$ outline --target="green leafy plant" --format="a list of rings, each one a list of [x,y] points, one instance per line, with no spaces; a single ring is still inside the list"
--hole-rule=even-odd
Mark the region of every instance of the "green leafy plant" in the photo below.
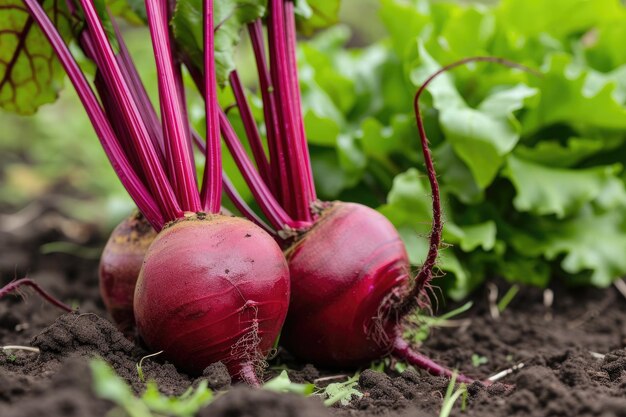
[[[286,370],[283,370],[279,375],[272,379],[266,382],[263,386],[263,388],[269,390],[277,392],[281,392],[285,393],[287,392],[294,393],[307,396],[313,394],[315,387],[313,384],[305,384],[293,383],[290,379]]]
[[[115,372],[103,359],[93,359],[90,364],[93,378],[93,390],[99,397],[110,400],[117,405],[119,411],[124,413],[130,417],[155,417],[164,415],[180,417],[192,417],[202,408],[209,404],[213,398],[213,394],[205,381],[200,382],[195,389],[191,387],[183,394],[177,397],[166,396],[160,393],[155,381],[149,381],[143,394],[139,397],[134,394],[126,382],[120,377]]]
[[[305,396],[309,396],[315,394],[323,397],[325,406],[331,406],[337,403],[346,405],[355,397],[359,398],[363,395],[357,388],[358,384],[359,374],[356,374],[344,382],[332,383],[321,389],[316,389],[315,385],[310,383],[304,384],[295,383],[291,381],[286,370],[282,370],[280,374],[274,378],[268,381],[263,385],[263,389],[284,393],[293,393]]]
[[[267,0],[229,0],[215,2],[215,19],[217,30],[215,34],[215,49],[216,71],[218,82],[224,84],[228,78],[228,74],[236,67],[233,60],[234,50],[240,39],[240,31],[245,25],[263,16],[265,12]],[[172,23],[173,29],[177,42],[181,47],[181,51],[188,55],[195,66],[203,66],[203,33],[202,16],[203,4],[202,0],[178,1]]]
[[[160,351],[155,353],[147,355],[141,358],[139,362],[136,364],[136,368],[139,379],[143,382],[145,382],[145,378],[143,370],[143,361],[148,358],[154,357],[164,352]]]
[[[157,384],[152,381],[147,383],[146,389],[140,399],[147,405],[149,409],[158,414],[170,415],[184,417],[191,417],[197,414],[198,410],[208,405],[213,400],[213,393],[208,387],[207,381],[201,381],[195,389],[191,387],[180,396],[176,397],[165,396],[159,392]]]
[[[415,266],[423,263],[430,216],[428,195],[411,114],[412,94],[427,76],[442,65],[470,56],[486,55],[506,57],[539,70],[541,77],[482,63],[457,69],[429,86],[430,102],[424,114],[440,177],[446,220],[443,239],[451,245],[440,258],[439,267],[449,274],[440,284],[455,298],[462,298],[486,278],[499,275],[512,282],[544,286],[556,275],[570,283],[606,286],[626,272],[626,262],[621,254],[626,248],[626,217],[623,161],[626,153],[626,57],[617,46],[626,41],[626,32],[613,29],[626,23],[626,8],[617,0],[558,2],[504,0],[493,6],[423,1],[381,0],[379,12],[388,36],[369,47],[347,49],[350,32],[340,25],[318,35],[301,48],[303,102],[307,130],[320,198],[358,201],[379,209],[400,230]],[[568,15],[567,24],[557,26],[542,17]]]
[[[379,372],[385,372],[385,370],[392,370],[398,373],[401,373],[408,369],[414,369],[412,366],[401,360],[398,360],[394,358],[386,357],[376,361],[371,362],[369,369]],[[405,338],[407,335],[405,333]]]
[[[20,0],[1,0],[0,5],[3,11],[0,20],[0,41],[3,45],[0,51],[0,108],[22,114],[33,114],[39,106],[55,101],[58,97],[59,87],[63,85],[64,73],[58,61],[52,48],[41,31]],[[71,34],[69,15],[65,0],[45,0],[41,5],[50,17],[60,33],[67,41]]]
[[[359,375],[357,372],[354,376],[343,382],[332,383],[328,385],[323,389],[316,393],[325,397],[324,404],[327,406],[332,406],[338,403],[343,406],[347,406],[353,398],[360,398],[364,395],[357,389],[358,385]]]
[[[497,304],[497,308],[500,313],[504,312],[510,303],[514,298],[516,296],[520,289],[518,285],[514,285],[509,288],[509,289],[502,297],[498,302]]]
[[[472,366],[477,367],[478,367],[489,362],[487,357],[476,354],[472,354],[471,358],[472,364]]]

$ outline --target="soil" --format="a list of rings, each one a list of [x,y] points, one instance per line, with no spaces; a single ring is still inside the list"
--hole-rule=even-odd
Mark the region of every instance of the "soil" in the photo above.
[[[469,386],[467,399],[456,403],[451,415],[472,417],[513,416],[587,416],[610,417],[626,416],[626,299],[614,289],[568,289],[555,282],[551,304],[549,294],[539,289],[523,288],[499,317],[494,317],[488,294],[496,284],[502,294],[510,285],[497,282],[475,293],[473,307],[444,327],[433,329],[428,341],[419,349],[433,358],[468,375],[483,378],[522,363],[524,368],[487,387],[477,382]],[[81,306],[77,312],[66,314],[46,304],[31,292],[26,300],[12,296],[0,301],[0,346],[17,345],[38,347],[39,353],[22,350],[0,351],[0,416],[82,416],[104,416],[116,406],[110,402],[99,398],[93,393],[89,360],[97,356],[103,358],[140,394],[146,385],[138,377],[136,362],[149,353],[127,339],[109,322],[98,292],[97,277],[97,260],[59,253],[44,255],[38,249],[45,242],[68,241],[90,248],[100,248],[106,240],[94,226],[72,221],[53,209],[45,209],[30,221],[20,222],[8,215],[0,215],[0,284],[27,275],[63,300]],[[222,364],[211,365],[200,378],[190,378],[156,357],[143,360],[142,369],[146,380],[155,380],[162,392],[177,396],[203,379],[219,393],[216,400],[200,412],[200,416],[224,417],[229,416],[289,417],[294,416],[438,416],[449,381],[411,369],[402,372],[363,370],[360,375],[358,388],[364,395],[345,406],[324,407],[320,399],[233,386]],[[334,382],[329,378],[340,374],[352,375],[354,371],[332,372],[295,361],[282,351],[272,365],[289,364],[291,380],[297,382]],[[439,306],[438,314],[456,306]],[[388,369],[399,369],[392,362]]]

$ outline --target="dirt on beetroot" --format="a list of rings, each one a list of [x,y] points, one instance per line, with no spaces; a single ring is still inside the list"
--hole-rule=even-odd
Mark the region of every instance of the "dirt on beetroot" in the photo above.
[[[523,363],[523,368],[489,387],[476,383],[467,387],[468,394],[466,402],[457,401],[451,416],[587,416],[610,417],[626,416],[626,298],[614,289],[568,289],[555,282],[551,297],[541,289],[523,288],[499,317],[488,300],[488,287],[475,293],[473,308],[448,323],[450,327],[433,329],[421,351],[435,359],[471,376],[483,378]],[[32,295],[26,299],[10,297],[0,301],[0,346],[13,345],[37,347],[40,353],[23,350],[0,350],[0,416],[105,416],[115,405],[99,398],[93,393],[89,359],[101,356],[139,394],[146,386],[137,373],[136,363],[149,352],[124,337],[108,320],[98,292],[97,277],[97,259],[87,259],[68,254],[42,254],[39,249],[44,242],[68,241],[90,248],[100,248],[106,240],[95,227],[68,219],[55,210],[46,208],[30,221],[9,229],[6,215],[0,223],[0,285],[26,274],[63,300],[81,306],[76,313],[64,314]],[[191,378],[156,357],[143,360],[142,369],[146,380],[155,380],[162,393],[178,396],[202,380],[219,393],[214,402],[200,412],[199,416],[417,416],[438,416],[450,381],[410,369],[403,372],[362,370],[357,388],[364,395],[345,406],[324,407],[320,399],[233,386],[224,367],[219,364],[208,367],[200,378]],[[335,375],[352,375],[355,370],[329,371],[294,361],[284,351],[274,361],[294,369],[289,372],[292,381],[326,383]],[[496,282],[502,294],[509,284]],[[439,307],[438,315],[456,306]]]

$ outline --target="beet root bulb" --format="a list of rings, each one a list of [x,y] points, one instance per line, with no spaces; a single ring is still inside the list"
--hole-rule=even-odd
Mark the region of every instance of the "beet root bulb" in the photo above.
[[[334,202],[328,209],[324,210],[316,224],[286,251],[292,282],[291,305],[282,340],[290,352],[303,359],[322,365],[336,367],[357,366],[381,357],[391,350],[387,334],[393,331],[394,322],[384,320],[384,305],[389,298],[404,291],[408,282],[410,267],[405,247],[393,225],[381,213],[360,204]]]
[[[141,214],[134,214],[122,221],[113,231],[109,238],[101,256],[99,268],[99,283],[101,295],[107,310],[120,331],[130,337],[134,332],[135,322],[133,310],[133,300],[135,287],[145,255],[150,245],[156,236],[156,232]]]
[[[397,310],[411,294],[415,282],[410,278],[410,264],[405,247],[396,229],[382,214],[365,206],[352,203],[335,202],[322,212],[314,226],[302,235],[286,252],[292,282],[290,310],[281,339],[289,351],[299,358],[320,365],[337,368],[358,367],[390,354],[433,374],[451,376],[453,372],[413,350],[402,337],[402,315],[397,314]],[[474,380],[463,375],[457,375],[458,382],[471,382]]]
[[[258,368],[278,337],[288,309],[290,289],[288,266],[280,248],[271,237],[259,227],[244,219],[214,215],[199,218],[195,216],[179,220],[160,232],[146,255],[135,291],[134,308],[138,332],[148,346],[155,351],[163,350],[165,356],[180,368],[191,374],[200,374],[207,365],[220,361],[224,362],[232,375],[252,384],[257,384],[254,368]]]

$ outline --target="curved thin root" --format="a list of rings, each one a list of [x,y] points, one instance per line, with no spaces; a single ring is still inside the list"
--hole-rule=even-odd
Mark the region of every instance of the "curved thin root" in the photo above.
[[[0,299],[9,294],[17,290],[23,286],[28,286],[32,288],[44,299],[55,306],[67,312],[72,312],[73,309],[53,296],[49,294],[36,283],[32,280],[28,278],[23,278],[12,282],[1,288],[0,289]]]
[[[398,304],[393,307],[398,318],[401,318],[419,306],[419,299],[422,295],[424,289],[433,277],[433,270],[435,266],[442,241],[443,224],[439,186],[426,132],[420,110],[419,99],[430,83],[440,75],[457,67],[474,62],[489,62],[517,69],[541,77],[541,73],[533,69],[518,63],[503,58],[487,56],[477,56],[463,59],[443,67],[432,74],[427,78],[415,94],[413,104],[415,116],[428,177],[431,189],[433,218],[432,229],[429,239],[429,249],[425,260],[415,277],[412,287]]]

